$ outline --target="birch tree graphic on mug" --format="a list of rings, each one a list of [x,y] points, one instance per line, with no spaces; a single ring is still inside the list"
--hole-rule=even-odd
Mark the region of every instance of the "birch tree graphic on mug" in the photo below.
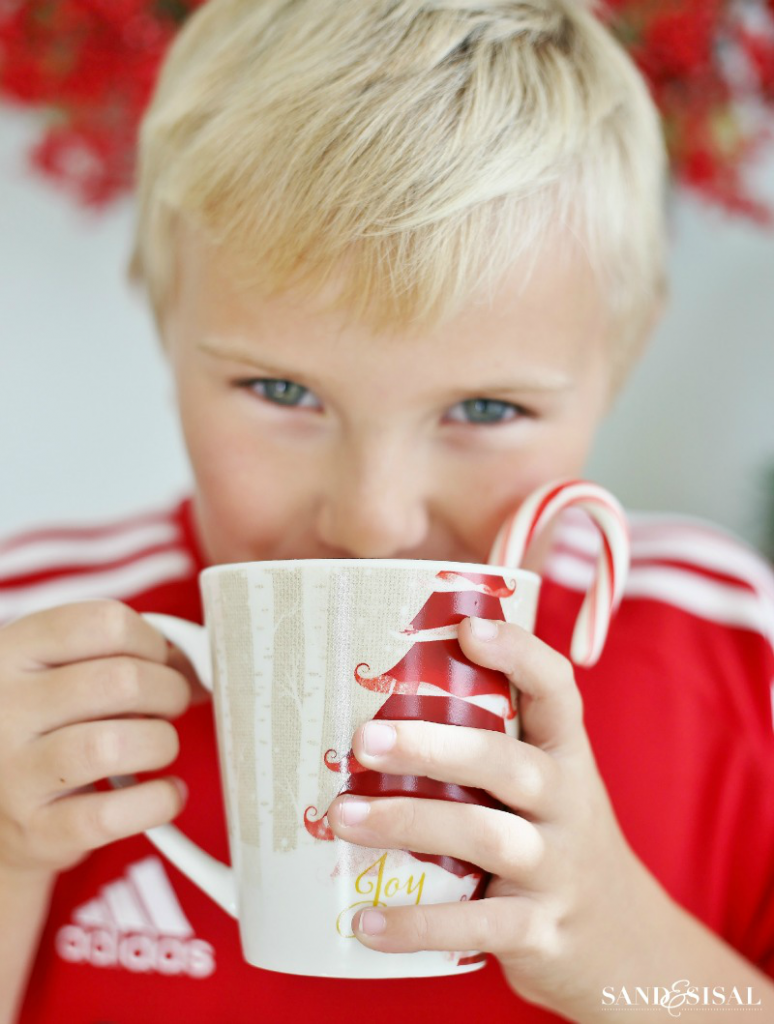
[[[408,627],[400,632],[413,641],[406,654],[387,671],[374,675],[365,661],[353,667],[353,684],[386,698],[373,718],[387,720],[419,720],[515,733],[516,710],[509,682],[502,673],[475,665],[465,657],[455,637],[458,624],[469,616],[505,621],[501,599],[515,594],[515,584],[498,575],[445,571],[436,574],[435,588]],[[342,757],[331,748],[323,755],[326,768],[343,776],[339,793],[367,796],[409,796],[473,803],[493,807],[501,806],[486,791],[415,776],[388,775],[363,768],[351,750]],[[460,877],[477,875],[477,893],[485,881],[477,866],[451,857],[411,852],[417,860],[431,862]],[[303,822],[310,835],[324,842],[335,839],[326,819],[314,806],[306,807]]]

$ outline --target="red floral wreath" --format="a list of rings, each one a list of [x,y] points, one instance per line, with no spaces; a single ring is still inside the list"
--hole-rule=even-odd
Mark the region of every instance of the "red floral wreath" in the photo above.
[[[33,164],[74,192],[82,202],[99,206],[132,189],[136,129],[151,92],[162,56],[183,20],[205,0],[0,0],[0,97],[48,111],[43,132],[32,153]],[[607,0],[605,16],[646,76],[661,111],[675,178],[728,210],[774,226],[774,211],[751,196],[745,177],[763,143],[771,139],[774,122],[774,0]]]

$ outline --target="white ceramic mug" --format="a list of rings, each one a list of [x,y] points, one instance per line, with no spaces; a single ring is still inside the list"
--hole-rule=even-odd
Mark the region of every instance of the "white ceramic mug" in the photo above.
[[[201,573],[206,627],[166,616],[145,617],[188,655],[204,685],[213,690],[232,868],[212,859],[172,825],[151,829],[147,836],[176,866],[239,921],[243,954],[249,963],[270,970],[309,975],[361,978],[414,977],[459,973],[477,968],[485,959],[475,951],[383,955],[361,945],[352,934],[351,919],[361,907],[448,902],[479,897],[486,881],[479,868],[448,858],[358,847],[333,837],[323,813],[338,793],[401,794],[495,804],[483,791],[412,777],[396,777],[363,770],[350,753],[351,737],[358,726],[375,717],[393,720],[416,718],[516,733],[516,702],[504,675],[469,663],[456,641],[457,623],[471,614],[533,628],[540,582],[534,573],[451,562],[384,560],[314,560],[215,566]]]
[[[541,578],[522,569],[425,560],[305,560],[213,566],[201,574],[206,626],[158,614],[145,617],[188,655],[204,686],[213,690],[219,754],[228,825],[231,867],[215,860],[170,824],[146,833],[160,851],[238,921],[246,962],[270,970],[305,975],[358,978],[416,977],[457,974],[479,968],[486,957],[472,950],[386,955],[362,946],[352,934],[351,918],[362,907],[451,902],[480,897],[487,881],[478,867],[449,858],[360,847],[333,837],[324,813],[337,794],[408,795],[496,805],[486,792],[413,777],[388,776],[362,769],[349,749],[354,730],[371,719],[421,719],[517,734],[516,699],[505,676],[468,662],[457,642],[457,625],[468,616],[507,621],[533,631]],[[592,607],[596,634],[604,627],[619,588],[623,551],[628,560],[625,521],[617,515],[599,524],[606,552],[615,550],[616,561],[605,555],[601,563],[614,586],[595,587]],[[524,512],[538,523],[557,510],[556,488]],[[560,504],[580,504],[577,482],[560,488]],[[497,540],[507,551],[525,547],[511,527]],[[587,616],[581,615],[576,632],[580,640],[588,634]]]

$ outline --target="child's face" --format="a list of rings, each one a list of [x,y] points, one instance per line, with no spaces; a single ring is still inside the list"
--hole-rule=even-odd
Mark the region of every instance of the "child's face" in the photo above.
[[[443,327],[414,334],[377,335],[306,298],[286,296],[269,300],[234,283],[227,258],[194,239],[182,255],[178,295],[167,316],[165,332],[176,382],[183,429],[196,480],[196,515],[206,553],[213,562],[325,557],[409,557],[484,562],[501,522],[533,488],[551,479],[579,473],[610,396],[611,363],[604,305],[581,253],[562,258],[547,250],[521,292],[516,272],[490,302],[469,308]]]

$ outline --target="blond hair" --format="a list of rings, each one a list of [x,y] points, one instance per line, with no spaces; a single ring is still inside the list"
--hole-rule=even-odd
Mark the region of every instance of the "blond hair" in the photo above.
[[[531,257],[554,229],[567,229],[584,247],[608,299],[622,353],[632,349],[647,327],[664,286],[664,151],[657,114],[639,72],[585,2],[578,0],[210,0],[189,20],[171,49],[141,131],[138,223],[133,267],[160,317],[175,281],[175,225],[183,216],[242,259],[267,291],[343,278],[339,299],[378,326],[436,323],[497,282],[520,258]]]

